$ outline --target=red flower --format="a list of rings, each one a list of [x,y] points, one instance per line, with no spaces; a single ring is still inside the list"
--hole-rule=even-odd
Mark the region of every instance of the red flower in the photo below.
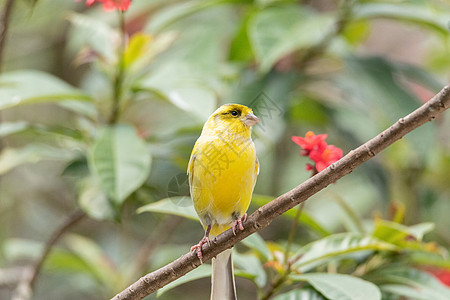
[[[310,152],[314,150],[318,150],[322,148],[325,149],[326,145],[325,139],[327,138],[327,134],[315,135],[312,131],[308,131],[305,136],[304,138],[299,136],[293,136],[291,137],[292,141],[299,145],[305,151],[302,151],[302,155],[305,156],[309,155]]]
[[[314,161],[316,164],[316,168],[319,173],[333,163],[337,161],[341,158],[342,158],[343,153],[341,149],[333,145],[327,145],[325,149],[322,151],[311,151],[310,156],[309,154],[310,159]]]
[[[333,163],[337,161],[342,157],[343,153],[341,149],[336,147],[333,145],[328,145],[325,141],[327,134],[315,135],[312,131],[306,132],[305,138],[297,136],[292,136],[292,141],[299,145],[303,149],[301,155],[308,156],[316,164],[306,164],[306,171],[313,171],[313,175],[323,170]]]
[[[111,11],[115,9],[122,11],[124,11],[128,10],[129,6],[130,6],[131,0],[86,0],[86,5],[90,6],[96,2],[102,2],[103,4],[103,9],[106,11]]]

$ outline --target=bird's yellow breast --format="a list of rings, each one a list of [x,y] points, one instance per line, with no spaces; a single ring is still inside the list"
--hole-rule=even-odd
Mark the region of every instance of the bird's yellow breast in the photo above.
[[[241,216],[245,213],[249,206],[258,170],[257,169],[256,154],[254,144],[250,138],[240,139],[239,137],[227,136],[216,137],[207,136],[199,138],[195,146],[192,155],[190,168],[191,194],[195,208],[201,220],[204,227],[208,224],[212,224],[211,235],[214,236],[222,232],[230,227],[233,221],[233,216]]]

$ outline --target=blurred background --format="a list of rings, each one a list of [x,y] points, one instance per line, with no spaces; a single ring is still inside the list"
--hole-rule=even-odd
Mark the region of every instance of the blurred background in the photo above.
[[[343,149],[344,154],[371,138],[424,103],[450,81],[450,2],[445,0],[339,1],[240,0],[191,1],[133,0],[128,11],[124,12],[125,48],[121,48],[120,13],[103,11],[101,3],[88,7],[82,2],[63,0],[16,0],[9,13],[8,32],[2,51],[2,73],[0,81],[0,299],[9,299],[33,262],[40,257],[46,242],[74,212],[80,217],[59,239],[46,259],[34,285],[33,299],[108,299],[146,273],[166,264],[188,251],[203,235],[202,227],[192,214],[186,171],[192,147],[209,115],[221,104],[233,102],[251,106],[262,121],[253,132],[261,168],[249,213],[309,178],[310,172],[305,169],[307,158],[300,155],[300,148],[291,141],[291,136],[303,136],[310,130],[317,134],[328,134],[327,142]],[[307,201],[295,235],[293,250],[332,234],[370,230],[378,218],[405,226],[422,223],[433,227],[420,243],[434,246],[447,262],[438,264],[450,269],[446,254],[450,246],[450,117],[445,113],[433,122],[419,128],[350,174]],[[237,244],[238,294],[241,299],[263,299],[274,273],[269,264],[286,244],[295,211],[278,219],[259,233],[274,257],[256,260],[253,269],[242,261],[245,254],[257,256],[249,245]],[[208,270],[202,269],[195,280],[167,291],[159,299],[208,299],[209,293]],[[385,299],[399,299],[404,296],[381,289]],[[417,260],[409,265],[434,264]],[[0,1],[4,14],[7,1]]]

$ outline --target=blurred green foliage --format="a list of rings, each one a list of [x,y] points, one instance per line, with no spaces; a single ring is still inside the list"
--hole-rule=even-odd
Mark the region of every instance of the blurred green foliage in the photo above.
[[[207,117],[220,105],[231,101],[251,106],[262,121],[253,132],[261,168],[250,212],[307,179],[306,162],[289,136],[305,134],[308,130],[328,134],[330,142],[348,152],[419,106],[444,86],[450,73],[449,3],[445,1],[400,0],[304,1],[277,0],[133,1],[125,16],[126,39],[122,39],[118,12],[104,12],[99,4],[89,8],[73,0],[14,1],[0,79],[1,142],[0,163],[0,299],[13,296],[16,282],[11,276],[38,258],[48,238],[70,212],[79,207],[90,216],[69,230],[53,248],[36,283],[33,299],[103,299],[111,297],[147,272],[164,265],[183,254],[203,235],[188,195],[186,168],[192,147]],[[238,295],[243,299],[365,299],[450,299],[450,290],[428,272],[431,266],[449,272],[450,222],[450,153],[449,118],[445,115],[421,127],[360,168],[308,201],[300,214],[298,228],[290,229],[297,210],[287,212],[268,228],[235,246]],[[205,264],[147,298],[188,299],[208,298],[210,267]],[[296,233],[288,240],[289,232]]]

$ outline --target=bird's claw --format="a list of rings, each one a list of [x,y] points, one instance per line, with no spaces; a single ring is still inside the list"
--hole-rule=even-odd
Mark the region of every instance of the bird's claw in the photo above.
[[[203,260],[202,246],[207,243],[210,245],[210,239],[206,236],[199,241],[199,243],[191,247],[190,252],[196,251],[197,256],[202,264],[203,264],[202,258]]]
[[[236,228],[238,228],[242,231],[244,230],[243,223],[244,222],[246,221],[247,217],[247,213],[245,213],[242,217],[238,218],[237,219],[233,221],[232,230],[233,230],[233,234],[236,235]]]

